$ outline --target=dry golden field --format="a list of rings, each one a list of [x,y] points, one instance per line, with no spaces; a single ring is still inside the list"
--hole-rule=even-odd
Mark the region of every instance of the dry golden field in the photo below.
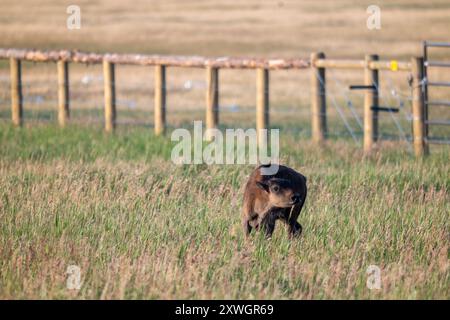
[[[73,1],[42,0],[38,1],[28,0],[20,1],[2,0],[0,14],[0,38],[3,46],[13,47],[62,48],[75,48],[91,51],[108,51],[220,56],[227,55],[239,55],[287,57],[306,56],[315,51],[323,51],[334,57],[359,58],[366,53],[378,53],[387,58],[408,58],[412,55],[420,53],[420,40],[448,40],[450,4],[445,0],[422,1],[418,0],[376,1],[382,11],[382,28],[378,31],[371,31],[366,28],[367,8],[374,1],[313,1],[258,1],[196,0],[190,1],[168,0],[153,1],[137,0],[132,3],[116,0],[77,0],[82,12],[82,30],[67,31],[66,26],[66,8]]]

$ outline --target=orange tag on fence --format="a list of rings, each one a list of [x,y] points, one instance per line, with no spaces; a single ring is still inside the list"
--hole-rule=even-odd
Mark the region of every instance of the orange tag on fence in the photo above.
[[[398,71],[398,64],[397,60],[391,60],[390,65],[390,69],[393,71]]]

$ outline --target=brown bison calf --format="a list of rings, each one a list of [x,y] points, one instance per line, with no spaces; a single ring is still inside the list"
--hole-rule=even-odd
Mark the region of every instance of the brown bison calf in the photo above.
[[[302,231],[302,227],[297,221],[298,217],[306,199],[307,192],[306,179],[303,175],[288,167],[280,165],[278,170],[275,174],[263,175],[261,172],[271,165],[261,165],[252,173],[245,187],[242,221],[245,234],[247,237],[253,228],[258,230],[263,229],[267,238],[271,237],[275,227],[276,220],[280,219],[286,224],[290,236],[296,236],[300,235]]]

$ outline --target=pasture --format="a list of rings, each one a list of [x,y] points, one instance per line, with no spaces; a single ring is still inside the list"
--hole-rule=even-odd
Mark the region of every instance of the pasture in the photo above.
[[[330,72],[328,105],[329,138],[321,148],[311,142],[309,70],[278,71],[271,74],[270,100],[271,128],[280,128],[280,160],[308,177],[308,199],[299,219],[304,231],[300,238],[291,242],[280,223],[270,241],[255,233],[247,242],[241,229],[240,218],[243,185],[254,166],[248,165],[175,165],[171,160],[170,130],[180,127],[191,128],[193,120],[204,120],[204,69],[171,68],[168,73],[167,136],[155,136],[151,127],[153,116],[153,68],[118,65],[116,72],[118,127],[114,134],[106,134],[100,124],[103,119],[103,89],[101,65],[71,65],[71,121],[66,128],[56,127],[56,66],[52,63],[23,63],[25,126],[17,129],[10,124],[9,68],[6,60],[0,60],[0,299],[435,299],[450,299],[449,224],[450,150],[447,146],[434,146],[426,159],[414,159],[410,144],[402,135],[402,130],[410,134],[410,91],[406,73],[380,73],[381,104],[404,104],[396,121],[385,113],[379,122],[383,140],[369,157],[362,152],[362,130],[346,105],[351,99],[358,115],[362,117],[363,94],[347,90],[348,85],[362,83],[363,71]],[[324,51],[328,57],[362,59],[366,53],[379,53],[382,59],[408,59],[421,53],[421,40],[449,41],[450,7],[447,1],[379,1],[382,12],[382,30],[368,31],[365,10],[371,1],[247,1],[239,4],[226,1],[135,1],[133,6],[123,1],[77,1],[82,9],[82,30],[68,31],[65,26],[67,1],[14,1],[5,0],[0,11],[0,47],[52,49],[77,48],[84,51],[221,56],[292,57],[308,58],[311,52]],[[225,70],[221,71],[220,128],[255,127],[255,70]],[[81,268],[81,289],[67,289],[67,269],[71,264]],[[367,268],[374,265],[381,269],[381,289],[367,288]],[[341,105],[358,141],[353,140],[336,105]],[[449,107],[433,109],[431,116],[448,120]],[[450,137],[449,127],[435,127],[433,135]],[[437,99],[450,99],[449,89],[431,93]],[[446,73],[433,73],[435,81],[450,81]],[[448,61],[448,52],[435,50],[435,56]]]
[[[448,221],[449,203],[449,149],[436,150],[426,161],[419,161],[392,145],[370,159],[363,158],[361,149],[346,142],[334,141],[321,150],[295,136],[283,136],[281,154],[284,162],[307,175],[310,190],[305,209],[299,219],[304,228],[303,236],[298,240],[290,242],[283,227],[277,228],[271,242],[255,235],[246,243],[240,226],[241,185],[252,170],[251,166],[197,165],[175,166],[170,159],[171,145],[166,139],[154,136],[146,129],[122,128],[113,136],[105,135],[102,130],[71,127],[64,130],[49,125],[18,129],[2,124],[0,140],[1,230],[0,235],[0,298],[257,298],[261,299],[312,298],[386,298],[425,299],[449,297]],[[80,290],[66,290],[67,265],[80,265],[83,285]],[[366,270],[370,264],[381,268],[382,286],[379,291],[366,288]]]

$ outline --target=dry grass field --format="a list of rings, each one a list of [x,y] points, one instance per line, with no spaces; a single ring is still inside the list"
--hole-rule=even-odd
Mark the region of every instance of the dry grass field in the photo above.
[[[61,299],[205,298],[256,299],[450,299],[449,225],[450,149],[446,146],[433,146],[429,158],[416,160],[402,134],[410,135],[410,90],[405,72],[380,72],[382,105],[403,106],[395,119],[385,113],[379,122],[382,138],[394,137],[396,141],[384,141],[370,158],[362,155],[360,127],[347,106],[351,100],[357,114],[362,115],[362,92],[350,92],[347,85],[362,83],[363,71],[328,72],[330,141],[321,149],[310,143],[309,70],[272,71],[270,81],[271,127],[281,129],[281,160],[308,176],[309,196],[299,221],[305,229],[301,238],[290,242],[283,228],[278,228],[270,242],[255,234],[246,242],[240,228],[242,186],[253,167],[233,165],[174,165],[170,158],[173,144],[168,137],[153,136],[153,71],[152,67],[117,66],[116,79],[119,128],[112,136],[102,132],[103,108],[101,65],[70,65],[72,123],[65,129],[56,128],[56,65],[23,63],[25,127],[15,129],[8,123],[10,116],[9,75],[8,62],[0,60],[0,299],[28,298]],[[0,47],[52,49],[71,48],[85,51],[151,53],[217,56],[308,57],[311,52],[324,51],[328,57],[361,59],[366,53],[378,53],[384,59],[406,60],[421,53],[421,40],[450,41],[450,3],[446,1],[380,1],[382,30],[370,31],[366,27],[368,1],[202,1],[78,1],[82,12],[82,30],[66,29],[66,7],[74,2],[50,0],[0,1]],[[181,126],[191,129],[193,120],[204,119],[205,81],[204,69],[169,68],[168,73],[168,130]],[[254,70],[222,70],[220,74],[220,127],[254,127],[255,77]],[[68,265],[81,267],[81,290],[66,289]],[[381,271],[381,289],[370,290],[366,285],[368,266],[377,265]],[[431,116],[437,119],[450,119],[449,107],[433,109]],[[431,134],[450,138],[450,127],[434,127]],[[430,92],[435,99],[450,99],[448,88]],[[450,61],[450,50],[433,50],[435,58]],[[433,80],[450,81],[449,72],[432,72]],[[340,110],[359,140],[352,141]]]
[[[378,53],[389,58],[408,58],[412,55],[420,53],[420,40],[448,40],[450,4],[445,0],[422,1],[418,0],[376,1],[382,11],[382,30],[373,32],[366,28],[367,8],[373,1],[332,0],[318,1],[298,1],[292,0],[231,2],[226,0],[199,0],[187,1],[171,0],[133,1],[133,5],[119,0],[77,0],[82,12],[82,29],[68,32],[66,28],[66,9],[73,1],[42,0],[38,1],[26,0],[20,2],[8,0],[3,0],[0,15],[0,38],[3,46],[49,48],[76,48],[91,51],[108,51],[221,56],[225,55],[278,56],[285,57],[306,56],[315,51],[323,51],[334,57],[358,58],[367,53]]]

